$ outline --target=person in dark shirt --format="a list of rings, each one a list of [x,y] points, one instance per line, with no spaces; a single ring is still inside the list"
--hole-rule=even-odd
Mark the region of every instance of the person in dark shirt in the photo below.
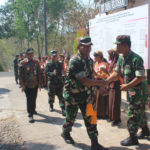
[[[16,84],[18,84],[18,78],[19,80],[18,71],[18,63],[19,55],[16,55],[16,58],[14,60],[14,72]]]
[[[26,51],[26,56],[27,58],[20,62],[20,66],[19,70],[20,74],[20,79],[22,91],[24,91],[26,95],[27,101],[27,110],[30,124],[34,122],[33,115],[33,114],[37,114],[36,110],[35,112],[36,104],[36,100],[37,96],[38,88],[41,89],[41,73],[40,68],[39,61],[33,58],[34,56],[33,52],[33,48],[27,48]]]

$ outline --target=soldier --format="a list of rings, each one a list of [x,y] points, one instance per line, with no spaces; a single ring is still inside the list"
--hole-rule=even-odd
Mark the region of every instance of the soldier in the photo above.
[[[84,119],[85,125],[87,129],[88,134],[91,140],[91,150],[107,150],[103,146],[98,143],[98,139],[97,138],[98,134],[97,127],[97,122],[92,123],[91,120],[92,120],[90,116],[87,116],[87,112],[86,111],[88,103],[93,103],[91,102],[96,101],[94,95],[94,87],[92,86],[99,86],[103,84],[103,81],[94,80],[93,77],[93,62],[91,58],[89,56],[91,49],[92,42],[90,37],[83,37],[79,39],[78,44],[78,53],[70,59],[69,66],[65,83],[63,95],[65,99],[66,109],[66,118],[63,125],[63,131],[61,135],[64,139],[66,143],[71,144],[75,143],[70,134],[73,125],[78,111],[78,108],[80,108],[82,115]]]
[[[62,115],[65,116],[65,104],[64,99],[62,95],[63,86],[62,75],[62,63],[61,63],[58,61],[57,52],[56,50],[52,50],[50,53],[51,57],[51,61],[46,64],[45,71],[48,77],[48,90],[49,102],[50,106],[49,111],[51,112],[53,111],[53,107],[55,96],[56,95],[58,96],[60,108],[62,109]]]
[[[34,122],[33,115],[33,114],[37,114],[36,110],[35,112],[36,104],[36,100],[37,96],[38,88],[41,89],[41,75],[39,62],[33,58],[34,56],[33,52],[33,48],[27,48],[26,51],[26,55],[27,59],[24,59],[24,60],[20,62],[20,69],[19,67],[20,73],[20,78],[22,91],[24,91],[26,95],[27,101],[27,110],[30,124]]]
[[[24,61],[24,53],[23,52],[19,54],[18,65],[18,70],[20,66],[20,63],[23,59]],[[19,86],[20,84],[19,88],[21,88],[20,75],[19,77]],[[19,70],[18,71],[19,73]]]
[[[121,141],[121,145],[126,146],[138,145],[138,138],[143,138],[146,136],[150,136],[150,132],[148,128],[145,113],[145,108],[147,97],[147,86],[145,80],[144,82],[144,77],[145,73],[144,72],[143,61],[141,57],[132,51],[131,50],[131,45],[130,36],[124,35],[121,35],[117,36],[115,44],[117,44],[117,51],[123,55],[119,57],[115,71],[106,81],[108,83],[121,76],[124,80],[124,82],[121,86],[121,90],[123,90],[127,91],[128,97],[129,107],[128,116],[129,118],[127,124],[128,130],[130,135],[129,138],[125,139],[126,140]],[[142,132],[137,136],[137,132],[139,128],[140,127],[142,128]]]
[[[19,55],[16,55],[16,58],[14,60],[14,72],[16,84],[18,84],[18,63]]]
[[[22,53],[24,52],[20,53],[18,61],[18,65],[24,58],[24,53]]]
[[[42,58],[42,61],[40,61],[41,75],[41,84],[42,88],[45,88],[46,86],[46,78],[44,70],[46,68],[44,66],[46,62],[44,61],[46,61],[44,55]]]

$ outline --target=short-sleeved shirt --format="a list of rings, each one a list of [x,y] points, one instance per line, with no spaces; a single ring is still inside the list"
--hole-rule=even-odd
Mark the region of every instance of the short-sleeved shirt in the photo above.
[[[83,59],[83,57],[79,54],[77,54],[71,58],[69,64],[68,70],[67,72],[65,84],[64,89],[63,95],[68,101],[68,97],[71,97],[73,101],[76,101],[81,102],[85,100],[90,96],[92,91],[93,91],[93,87],[88,87],[83,85],[79,80],[79,79],[87,77],[85,78],[93,79],[93,60],[91,58]]]
[[[137,54],[132,51],[129,51],[127,55],[128,56],[122,57],[124,56],[119,56],[119,57],[115,70],[115,72],[119,73],[124,80],[125,85],[126,84],[130,82],[136,77],[140,76],[144,76],[145,75],[143,63],[143,59]],[[141,84],[136,85],[138,86]]]

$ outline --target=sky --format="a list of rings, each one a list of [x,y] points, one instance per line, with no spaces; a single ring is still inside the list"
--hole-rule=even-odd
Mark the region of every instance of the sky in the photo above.
[[[6,1],[7,3],[7,0],[6,0],[0,0],[0,5],[4,5]]]

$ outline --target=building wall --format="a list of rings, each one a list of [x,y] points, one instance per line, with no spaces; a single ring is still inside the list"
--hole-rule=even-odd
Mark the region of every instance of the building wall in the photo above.
[[[132,8],[147,4],[150,4],[150,0],[128,0],[128,6],[125,8],[121,8],[108,12],[107,15],[121,11]],[[146,77],[148,85],[148,91],[149,95],[148,100],[146,107],[147,110],[150,110],[150,69],[149,69],[144,73],[146,73]],[[126,101],[126,92],[122,92],[122,99],[125,99]]]
[[[132,8],[137,7],[142,5],[147,4],[149,3],[150,5],[150,0],[128,0],[128,6],[125,8],[121,8],[108,12],[107,15],[110,14],[118,12],[123,10]]]

